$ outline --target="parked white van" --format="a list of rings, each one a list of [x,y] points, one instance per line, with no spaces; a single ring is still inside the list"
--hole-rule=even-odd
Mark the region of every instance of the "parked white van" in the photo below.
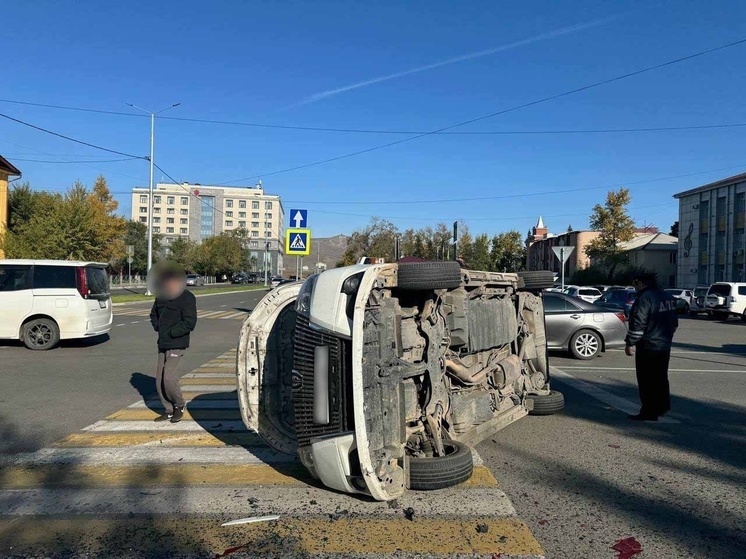
[[[731,315],[740,317],[746,323],[746,283],[735,283],[719,282],[710,286],[705,301],[707,312],[711,317],[716,318],[726,319]]]
[[[113,317],[106,269],[108,264],[89,262],[52,260],[15,260],[5,259],[0,262],[0,339],[19,339],[31,350],[46,350],[52,348],[62,339],[87,338],[104,334],[110,331]]]

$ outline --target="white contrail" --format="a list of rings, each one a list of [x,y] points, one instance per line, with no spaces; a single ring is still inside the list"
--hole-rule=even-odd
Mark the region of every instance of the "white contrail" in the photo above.
[[[566,35],[604,24],[618,18],[620,16],[613,16],[575,25],[554,30],[528,38],[491,48],[461,55],[418,67],[358,82],[345,86],[316,93],[286,108],[301,106],[315,102],[335,95],[398,78],[463,61],[475,59],[534,43]]]

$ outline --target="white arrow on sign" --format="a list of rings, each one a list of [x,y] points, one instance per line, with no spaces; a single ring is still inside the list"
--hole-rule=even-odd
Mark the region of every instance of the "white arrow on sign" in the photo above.
[[[294,224],[295,228],[301,228],[303,224],[303,216],[301,212],[297,211],[295,215],[294,217],[293,215],[292,221],[294,221]]]

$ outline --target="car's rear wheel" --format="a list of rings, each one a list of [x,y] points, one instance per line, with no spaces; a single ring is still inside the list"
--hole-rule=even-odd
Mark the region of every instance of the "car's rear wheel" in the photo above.
[[[602,340],[599,334],[591,330],[580,330],[573,335],[570,342],[570,351],[576,359],[587,360],[592,359],[598,355],[602,348]]]
[[[527,397],[527,400],[532,400],[533,404],[533,409],[528,413],[531,415],[536,415],[540,416],[545,415],[550,415],[558,413],[564,409],[564,397],[562,393],[553,390],[545,395],[532,395]]]
[[[58,344],[60,339],[60,333],[57,325],[52,319],[39,318],[31,320],[22,326],[22,331],[23,343],[28,348],[32,350],[47,350],[52,348]]]
[[[420,458],[410,456],[409,463],[409,475],[410,479],[409,488],[416,490],[431,490],[447,488],[467,481],[471,477],[473,470],[473,457],[470,448],[462,443],[454,441],[443,441],[443,445],[446,452],[445,456]]]
[[[554,273],[550,271],[524,271],[522,272],[518,272],[518,276],[523,279],[525,289],[530,290],[538,290],[552,288],[554,284]]]
[[[461,283],[461,269],[458,263],[453,261],[436,261],[432,262],[413,262],[399,263],[397,284],[400,289],[414,290],[451,289],[458,288]]]

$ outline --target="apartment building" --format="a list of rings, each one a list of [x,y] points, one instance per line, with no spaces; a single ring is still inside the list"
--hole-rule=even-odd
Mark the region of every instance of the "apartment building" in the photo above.
[[[746,281],[746,173],[743,173],[673,195],[679,202],[679,230],[678,271],[679,285],[692,288],[697,285],[707,285],[719,281]]]
[[[281,273],[283,269],[284,210],[279,196],[265,193],[261,184],[251,187],[226,187],[184,183],[180,184],[158,183],[154,189],[152,205],[153,217],[153,232],[162,235],[164,249],[177,238],[186,238],[197,243],[207,238],[224,232],[242,229],[246,231],[248,248],[251,252],[251,266],[257,271],[264,271],[264,262],[268,262],[271,273]],[[136,186],[132,191],[132,202],[131,219],[147,225],[149,214],[149,188]]]

